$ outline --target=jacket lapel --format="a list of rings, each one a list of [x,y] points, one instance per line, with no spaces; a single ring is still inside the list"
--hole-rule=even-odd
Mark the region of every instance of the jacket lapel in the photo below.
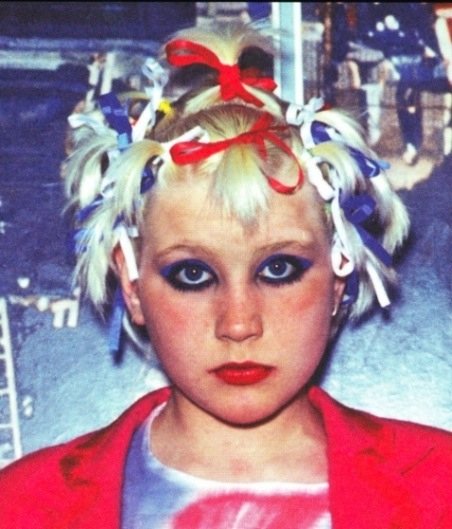
[[[132,436],[154,408],[168,399],[170,390],[166,388],[145,396],[136,403],[110,426],[84,438],[67,454],[60,460],[60,468],[68,486],[72,492],[71,497],[76,499],[70,517],[71,523],[63,526],[67,529],[120,529],[122,500],[121,496],[125,463]]]
[[[433,449],[421,442],[420,446],[405,447],[398,446],[397,431],[392,420],[383,420],[366,413],[356,411],[341,405],[319,388],[311,388],[309,395],[310,400],[321,412],[327,434],[330,490],[330,506],[334,529],[349,529],[353,527],[371,529],[426,529],[423,524],[425,505],[421,504],[409,478],[409,471],[429,457]],[[440,527],[434,524],[427,527]]]

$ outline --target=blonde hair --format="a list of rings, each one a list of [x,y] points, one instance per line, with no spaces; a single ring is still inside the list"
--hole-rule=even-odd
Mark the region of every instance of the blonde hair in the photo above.
[[[180,39],[187,40],[205,47],[215,54],[221,63],[231,66],[236,65],[245,60],[250,52],[256,52],[259,62],[265,61],[265,57],[273,57],[275,50],[272,39],[249,26],[236,22],[222,27],[219,31],[196,28],[190,28],[177,33],[173,37],[170,42]],[[210,73],[198,74],[194,80],[192,75],[190,81],[191,86],[183,86],[184,93],[178,99],[174,105],[176,112],[186,115],[190,113],[195,113],[216,104],[222,103],[221,92],[219,84],[212,80],[213,69],[209,67]],[[279,100],[270,92],[247,84],[246,90],[262,103],[262,108],[279,117],[284,117]],[[241,99],[234,99],[243,105],[247,103]],[[169,91],[174,90],[170,79]]]
[[[212,200],[228,214],[232,215],[245,224],[254,223],[267,207],[270,194],[276,191],[269,186],[268,176],[285,179],[283,168],[289,168],[289,182],[301,167],[306,177],[319,191],[325,203],[325,219],[331,230],[332,246],[347,243],[346,253],[359,277],[359,290],[351,311],[353,317],[361,316],[373,303],[376,286],[393,281],[396,276],[392,267],[384,263],[363,240],[362,233],[340,208],[340,197],[367,196],[376,204],[372,213],[373,237],[388,253],[393,253],[406,236],[409,224],[406,210],[381,170],[374,176],[363,175],[356,153],[372,161],[377,157],[365,144],[361,129],[350,116],[338,110],[311,109],[304,118],[295,121],[287,119],[289,104],[262,90],[246,86],[263,102],[262,109],[235,99],[229,102],[221,101],[218,86],[207,85],[173,103],[175,112],[162,118],[142,140],[133,142],[122,152],[118,153],[115,144],[115,136],[108,127],[95,129],[84,135],[67,161],[65,169],[66,189],[69,207],[74,211],[82,211],[76,217],[78,256],[75,275],[94,303],[99,307],[108,302],[111,273],[114,269],[113,252],[125,232],[133,239],[142,234],[144,217],[149,198],[160,189],[169,188],[181,180],[210,178]],[[220,152],[194,163],[181,166],[171,158],[169,146],[184,134],[198,128],[207,133],[210,143],[234,138],[248,132],[260,117],[269,112],[273,117],[272,131],[289,149],[293,157],[271,141],[265,141],[267,156],[263,157],[256,144],[235,142]],[[255,35],[242,28],[242,37],[235,29],[225,35],[200,33],[197,29],[183,34],[184,38],[193,39],[211,48],[222,61],[234,65],[244,48],[260,45]],[[319,123],[330,132],[331,138],[308,145],[303,135],[313,123]],[[153,187],[143,193],[143,175],[152,173],[155,180]],[[335,191],[334,198],[321,191],[325,187]]]

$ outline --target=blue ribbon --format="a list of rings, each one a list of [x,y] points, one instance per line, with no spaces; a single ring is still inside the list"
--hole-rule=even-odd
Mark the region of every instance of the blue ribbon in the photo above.
[[[146,167],[143,172],[141,179],[140,193],[143,194],[146,192],[154,185],[155,181],[155,177],[153,171],[149,168],[151,167]]]
[[[82,239],[86,230],[84,229],[75,229],[69,231],[66,237],[66,245],[67,251],[71,253],[76,255],[84,253],[88,248],[82,244]]]
[[[121,213],[117,215],[113,224],[113,230],[114,230],[124,221],[125,217],[124,213],[122,211]]]
[[[80,228],[81,229],[76,229],[71,232],[70,237],[68,244],[72,253],[79,254],[86,252],[87,248],[82,242],[85,234],[86,234],[88,230]]]
[[[351,155],[356,161],[361,172],[365,177],[370,178],[375,177],[379,175],[383,167],[381,162],[371,159],[363,154],[362,152],[350,147],[347,147]],[[384,167],[387,168],[386,164]]]
[[[370,178],[378,176],[382,169],[386,169],[390,167],[386,161],[374,160],[366,156],[360,151],[354,148],[347,146],[348,151],[357,163],[360,170],[365,177]],[[313,121],[311,125],[311,134],[315,144],[317,144],[329,141],[334,141],[334,138],[329,133],[328,129],[333,130],[339,136],[341,135],[337,130],[319,121]]]
[[[103,113],[108,123],[118,134],[118,148],[123,151],[132,141],[132,128],[130,124],[127,110],[122,106],[117,97],[113,92],[112,92],[99,96],[99,102]]]
[[[76,228],[70,232],[68,243],[69,248],[72,253],[79,254],[84,253],[87,249],[86,245],[83,245],[82,242],[84,236],[88,231],[88,229],[79,227],[81,228]],[[75,214],[75,218],[77,223],[82,223],[89,218],[90,215],[102,204],[103,198],[101,195],[98,195],[91,203],[81,209]]]
[[[95,199],[89,204],[81,209],[76,213],[75,217],[78,222],[84,222],[97,208],[97,207],[101,205],[103,201],[103,197],[101,195],[97,195]]]
[[[365,193],[361,195],[353,195],[340,202],[342,209],[347,220],[354,225],[365,245],[388,267],[392,265],[392,257],[380,244],[372,235],[370,235],[362,225],[374,212],[376,204],[373,198]]]
[[[321,122],[317,121],[313,121],[311,124],[311,134],[315,144],[323,143],[325,142],[333,140],[328,132],[327,128],[332,128]]]
[[[129,121],[127,110],[123,107],[114,93],[110,92],[99,97],[99,101],[103,113],[109,124],[118,134],[118,149],[121,151],[125,150],[132,142],[132,128]],[[151,188],[155,182],[155,177],[151,169],[148,166],[143,172],[141,182],[140,193],[143,194]]]
[[[116,357],[120,351],[121,346],[122,324],[123,317],[125,313],[125,303],[123,297],[121,288],[118,286],[115,293],[112,310],[109,323],[108,340],[108,346],[111,353]]]
[[[356,269],[355,269],[347,276],[346,281],[344,295],[341,304],[344,305],[349,305],[355,302],[358,296],[359,288],[359,275]]]

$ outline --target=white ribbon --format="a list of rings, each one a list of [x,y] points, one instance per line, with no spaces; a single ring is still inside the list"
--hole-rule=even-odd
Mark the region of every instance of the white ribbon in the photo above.
[[[160,102],[161,96],[164,88],[168,82],[169,78],[168,74],[161,65],[158,61],[150,57],[144,63],[142,67],[142,73],[153,83],[153,87],[147,87],[147,91],[152,90],[155,95],[160,97],[155,97],[156,100],[154,108],[156,110]]]
[[[307,150],[315,147],[315,143],[312,137],[311,130],[311,125],[314,119],[316,112],[321,109],[324,103],[323,98],[312,98],[306,105],[302,106],[296,105],[292,103],[288,106],[286,113],[286,121],[291,125],[300,127],[300,135],[304,146]]]
[[[331,251],[331,261],[333,270],[336,276],[341,277],[345,277],[349,275],[353,272],[354,268],[354,264],[352,258],[342,245],[341,242],[336,239],[333,243]]]
[[[374,266],[368,261],[366,265],[366,268],[373,286],[379,304],[382,308],[386,307],[390,305],[390,301],[387,293],[383,283]]]
[[[139,277],[138,269],[134,251],[129,237],[127,231],[126,227],[121,223],[115,230],[117,232],[119,244],[124,256],[126,268],[128,273],[128,279],[132,282],[138,279]]]
[[[332,186],[325,180],[321,171],[318,165],[321,160],[317,157],[310,156],[304,161],[307,172],[308,179],[310,182],[317,190],[322,199],[326,201],[330,201],[334,196],[335,192]]]
[[[155,123],[156,112],[162,100],[164,88],[167,84],[169,79],[169,76],[160,63],[153,58],[148,58],[142,66],[142,73],[152,82],[152,86],[145,87],[145,93],[150,97],[152,111],[151,128]]]
[[[315,113],[319,111],[324,105],[324,100],[320,97],[315,98],[311,98],[309,102],[305,105],[301,106],[291,103],[288,107],[286,113],[286,121],[291,125],[300,126],[306,122],[312,122],[314,118]]]
[[[155,121],[155,112],[153,108],[153,104],[151,100],[145,107],[142,112],[139,118],[133,126],[132,129],[132,142],[141,141],[145,136],[146,131],[148,127],[152,127]]]
[[[320,158],[312,156],[308,151],[316,146],[311,129],[317,111],[321,109],[324,104],[322,98],[312,98],[306,106],[290,104],[286,112],[286,119],[289,124],[300,127],[300,137],[308,155],[304,161],[309,181],[317,190],[322,199],[327,202],[331,200],[331,211],[332,219],[335,229],[335,236],[331,251],[331,261],[333,270],[336,276],[341,277],[349,276],[355,269],[353,254],[347,234],[342,214],[339,198],[339,190],[325,180],[318,164],[322,162]],[[388,307],[390,301],[382,281],[377,271],[371,262],[367,261],[366,268],[378,301],[381,307]],[[342,135],[332,127],[326,127],[326,131],[332,141],[346,143]],[[385,185],[384,178],[381,174],[372,178],[374,185],[381,188]],[[331,168],[330,172],[333,183],[335,180],[335,170]]]

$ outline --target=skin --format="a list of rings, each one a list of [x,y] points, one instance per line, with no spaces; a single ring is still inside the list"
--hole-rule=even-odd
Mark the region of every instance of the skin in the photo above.
[[[324,430],[320,418],[306,397],[307,385],[322,358],[329,337],[331,316],[342,295],[343,283],[331,270],[329,236],[320,207],[309,184],[293,195],[272,194],[268,211],[260,216],[256,228],[246,228],[234,218],[221,215],[208,199],[207,182],[179,184],[154,194],[147,214],[139,265],[140,279],[132,284],[128,279],[123,257],[118,250],[116,258],[126,302],[134,323],[147,327],[154,349],[173,385],[172,397],[153,425],[151,442],[154,454],[165,464],[201,477],[226,481],[272,480],[302,482],[319,482],[327,479]],[[215,280],[202,290],[182,291],[175,288],[161,272],[184,259],[195,259],[209,265],[207,276]],[[258,383],[241,386],[227,384],[211,371],[226,363],[250,361],[272,367],[270,375]],[[310,265],[296,280],[276,286],[262,280],[269,274],[264,262],[276,254],[283,254],[309,261]]]

